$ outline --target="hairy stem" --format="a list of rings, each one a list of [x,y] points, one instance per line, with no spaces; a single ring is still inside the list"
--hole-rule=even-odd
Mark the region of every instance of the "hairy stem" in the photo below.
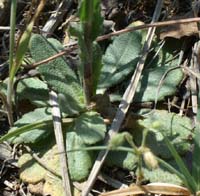
[[[84,31],[85,50],[85,56],[86,56],[84,64],[84,78],[83,80],[84,88],[86,103],[88,105],[90,104],[92,95],[93,95],[92,90],[93,86],[92,75],[93,54],[92,50],[92,46],[93,40],[91,40],[92,28],[93,7],[93,0],[89,0],[86,2],[89,10],[87,20],[85,24]]]

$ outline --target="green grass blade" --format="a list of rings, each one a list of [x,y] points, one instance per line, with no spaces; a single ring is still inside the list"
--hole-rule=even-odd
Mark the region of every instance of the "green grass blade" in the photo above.
[[[11,3],[11,18],[10,23],[11,27],[10,36],[10,44],[9,61],[10,65],[9,76],[7,99],[9,105],[11,108],[12,103],[13,85],[15,75],[21,64],[26,52],[28,48],[28,44],[30,39],[33,26],[36,20],[43,8],[46,2],[46,0],[41,0],[35,14],[30,22],[27,27],[25,31],[20,38],[18,46],[16,50],[15,61],[14,58],[14,53],[15,37],[16,17],[17,0],[12,0]]]
[[[9,50],[9,60],[10,68],[12,67],[13,63],[14,54],[15,42],[15,36],[16,20],[16,16],[17,2],[16,0],[12,0],[11,3],[11,9],[10,24],[11,29],[10,32]]]
[[[157,157],[158,162],[169,171],[175,174],[180,178],[183,183],[183,185],[184,183],[186,187],[190,187],[189,186],[188,182],[185,176],[180,172],[169,164],[163,160]]]
[[[7,93],[7,98],[8,106],[9,106],[11,110],[11,115],[12,113],[12,106],[11,102],[12,102],[13,83],[14,76],[11,73],[14,66],[14,59],[15,41],[15,37],[16,19],[17,2],[16,0],[12,0],[11,3],[11,8],[10,21],[10,25],[11,29],[10,32],[9,49],[9,77]],[[14,125],[13,124],[13,122],[10,122],[10,126]]]
[[[199,124],[196,128],[194,138],[194,149],[192,163],[192,175],[194,178],[197,184],[197,187],[199,191],[200,189],[200,135]]]
[[[0,143],[1,143],[8,140],[9,139],[13,137],[16,137],[23,133],[27,132],[31,130],[43,127],[50,124],[51,122],[52,124],[52,118],[51,120],[41,121],[34,123],[23,126],[13,131],[9,132],[5,135],[0,138]]]
[[[52,119],[45,119],[47,120],[37,121],[37,122],[22,126],[23,127],[17,128],[13,131],[8,132],[8,133],[0,138],[0,143],[1,143],[10,139],[10,138],[19,136],[21,134],[32,130],[35,129],[41,128],[46,126],[52,124]],[[74,119],[72,118],[65,118],[62,120],[63,124],[67,124],[72,123]]]
[[[17,48],[16,55],[16,61],[15,66],[14,70],[15,69],[13,73],[15,74],[15,73],[18,69],[21,64],[26,52],[28,48],[29,41],[31,36],[32,30],[35,22],[42,10],[46,2],[46,0],[41,0],[35,13],[35,14],[30,22],[27,26],[26,30],[23,33],[21,37]]]
[[[186,167],[183,161],[179,155],[176,150],[167,137],[163,135],[164,137],[165,142],[167,146],[174,158],[181,172],[185,177],[187,181],[187,184],[185,184],[192,193],[196,193],[197,189],[197,185],[194,178],[192,176],[189,171]]]

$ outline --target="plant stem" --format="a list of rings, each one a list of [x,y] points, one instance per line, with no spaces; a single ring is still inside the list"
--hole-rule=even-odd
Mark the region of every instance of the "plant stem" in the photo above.
[[[10,126],[13,126],[13,119],[12,112],[9,105],[8,104],[7,100],[6,99],[6,95],[4,95],[1,91],[0,94],[0,99],[1,99],[4,106],[7,112],[5,113],[7,113],[8,121]]]
[[[15,36],[16,20],[16,16],[17,2],[16,0],[12,0],[11,3],[11,10],[10,25],[11,26],[10,33],[9,51],[9,60],[10,68],[12,67],[13,63],[14,52],[15,42]]]
[[[14,63],[14,55],[15,41],[15,37],[16,19],[17,2],[16,0],[12,0],[11,3],[11,11],[10,24],[11,28],[10,33],[9,50],[9,72],[10,70],[9,77],[7,93],[7,102],[9,106],[12,115],[12,100],[13,88],[13,84],[14,76],[11,71]],[[10,126],[14,125],[13,124],[13,122],[10,122]]]
[[[130,146],[132,147],[136,155],[139,155],[139,151],[138,148],[133,141],[133,140],[132,136],[128,134],[129,135],[125,135],[125,137]]]
[[[66,151],[67,153],[79,151],[95,151],[104,150],[108,149],[108,146],[91,146],[93,147],[89,147],[74,149]],[[110,150],[113,151],[118,151],[129,152],[134,154],[134,150],[132,148],[121,146],[119,146],[113,149]]]
[[[143,132],[142,142],[141,147],[144,148],[145,147],[146,139],[148,133],[148,129],[145,129]]]
[[[87,106],[88,105],[90,104],[92,96],[93,96],[93,82],[92,78],[93,54],[92,48],[93,44],[93,41],[91,37],[93,32],[91,31],[93,30],[92,26],[93,14],[94,14],[93,5],[94,1],[92,0],[87,0],[86,2],[86,6],[88,9],[88,13],[87,18],[84,25],[84,40],[85,52],[84,50],[85,55],[83,68],[84,70],[84,76],[83,81],[85,96]]]

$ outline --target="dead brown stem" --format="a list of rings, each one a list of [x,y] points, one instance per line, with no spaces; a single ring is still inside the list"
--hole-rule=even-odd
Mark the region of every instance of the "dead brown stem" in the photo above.
[[[151,27],[162,27],[172,25],[177,25],[187,23],[196,22],[200,22],[200,17],[194,17],[196,18],[183,19],[175,20],[160,22],[156,22],[149,24],[140,25],[135,27],[131,27],[127,28],[114,32],[101,36],[99,36],[96,40],[97,42],[105,40],[111,38],[112,36],[116,36],[121,34],[126,33],[133,31],[144,29],[147,29]],[[67,49],[56,54],[46,59],[35,63],[31,65],[25,67],[31,69],[36,67],[42,64],[47,63],[50,61],[54,60],[54,59],[64,55],[75,49],[77,49],[77,43],[73,45],[72,48],[68,49]]]

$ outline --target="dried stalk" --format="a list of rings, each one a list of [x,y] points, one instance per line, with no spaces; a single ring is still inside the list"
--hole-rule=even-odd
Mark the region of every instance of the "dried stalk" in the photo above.
[[[60,109],[59,108],[57,95],[54,91],[50,91],[50,99],[52,107],[52,112],[54,128],[54,132],[55,134],[58,151],[60,158],[61,172],[63,185],[64,191],[65,196],[72,196],[70,184],[70,181],[68,173],[67,163],[65,146],[64,142],[62,129]]]

